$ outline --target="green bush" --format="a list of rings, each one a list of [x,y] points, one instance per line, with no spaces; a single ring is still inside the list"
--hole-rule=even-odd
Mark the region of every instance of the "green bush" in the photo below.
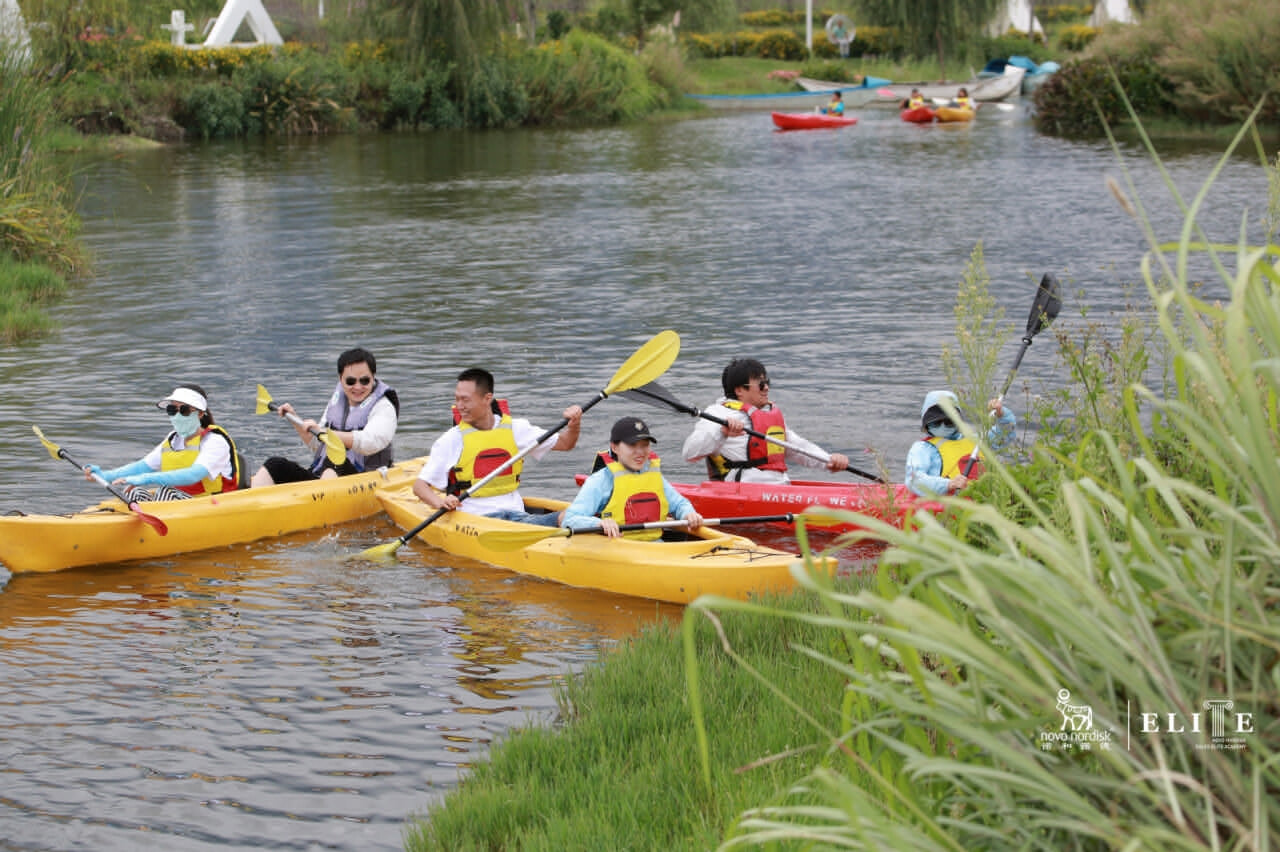
[[[1065,50],[1073,52],[1081,52],[1093,42],[1098,34],[1098,30],[1092,27],[1084,25],[1073,25],[1064,28],[1058,35],[1059,44]]]
[[[664,93],[648,79],[644,66],[634,56],[594,34],[573,30],[565,39],[544,44],[522,56],[522,77],[529,101],[527,112],[531,120],[552,124],[583,124],[619,121],[644,114],[664,102]]]
[[[803,40],[793,32],[788,30],[768,30],[760,34],[752,52],[762,58],[790,61],[802,61],[807,58],[808,53]]]
[[[1151,59],[1132,59],[1113,65],[1101,57],[1068,61],[1035,92],[1035,122],[1038,129],[1051,134],[1065,136],[1095,136],[1101,134],[1105,125],[1117,125],[1129,120],[1124,98],[1117,86],[1117,79],[1138,114],[1145,117],[1158,117],[1176,114],[1176,105],[1172,97],[1172,84]]]
[[[227,82],[211,82],[195,85],[182,97],[174,118],[188,133],[204,139],[235,138],[245,135],[248,122],[243,94]]]

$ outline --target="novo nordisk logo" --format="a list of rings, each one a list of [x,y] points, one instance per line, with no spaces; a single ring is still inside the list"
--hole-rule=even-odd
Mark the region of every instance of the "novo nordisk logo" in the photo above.
[[[1244,735],[1254,733],[1253,713],[1234,712],[1234,702],[1229,699],[1210,699],[1203,702],[1204,713],[1153,712],[1127,713],[1126,748],[1130,746],[1133,733],[1139,736],[1189,735],[1202,739],[1207,734],[1208,742],[1196,742],[1196,749],[1242,749],[1248,746]],[[1041,731],[1039,745],[1042,750],[1086,751],[1111,748],[1112,730],[1095,730],[1095,717],[1092,705],[1072,703],[1070,691],[1065,688],[1058,690],[1056,708],[1062,719],[1057,731]]]

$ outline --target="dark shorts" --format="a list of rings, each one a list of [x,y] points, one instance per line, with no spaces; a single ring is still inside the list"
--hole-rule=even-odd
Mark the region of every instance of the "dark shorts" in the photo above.
[[[291,460],[281,457],[271,457],[264,462],[263,466],[276,484],[308,481],[320,478],[317,474]],[[341,476],[353,475],[360,472],[348,461],[336,467],[326,458],[321,469],[333,469]]]

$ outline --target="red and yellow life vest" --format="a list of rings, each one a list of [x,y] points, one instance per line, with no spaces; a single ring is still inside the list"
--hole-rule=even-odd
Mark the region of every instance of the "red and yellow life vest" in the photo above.
[[[972,453],[975,446],[974,442],[966,438],[954,439],[940,438],[931,436],[924,439],[937,449],[942,459],[942,469],[940,475],[947,478],[951,478],[959,474],[965,473],[968,458]],[[975,460],[970,473],[966,474],[969,478],[977,478],[981,473],[983,469],[981,462]]]
[[[468,423],[460,423],[458,427],[462,437],[463,447],[460,457],[450,472],[447,493],[458,494],[469,489],[471,485],[491,473],[517,454],[518,450],[511,425],[512,417],[504,414],[489,430],[480,430]],[[468,496],[475,497],[490,497],[509,493],[518,489],[523,462],[518,460],[505,471]]]
[[[746,461],[729,460],[720,455],[709,456],[707,460],[709,476],[714,479],[725,480],[732,469],[754,468],[784,472],[788,469],[785,461],[785,448],[755,436],[748,436]],[[745,412],[750,420],[751,428],[757,432],[779,440],[786,440],[786,424],[781,410],[772,404],[766,409],[752,408],[737,400],[721,403],[728,409]]]
[[[204,436],[212,432],[222,437],[229,446],[232,474],[230,478],[222,476],[211,476],[193,484],[175,487],[179,490],[194,496],[221,493],[237,490],[241,477],[238,454],[234,443],[227,431],[216,425],[203,429],[193,436],[186,439],[184,448],[179,450],[172,447],[172,442],[177,433],[171,433],[161,450],[161,471],[178,470],[188,468],[195,464],[199,454],[200,443]]]
[[[607,465],[613,476],[613,491],[608,501],[600,513],[600,518],[612,518],[619,524],[647,523],[666,519],[669,510],[660,469],[660,462],[656,456],[651,455],[647,467],[639,472],[631,471],[618,461],[612,461]],[[662,529],[626,531],[623,535],[628,538],[646,541],[661,538]]]

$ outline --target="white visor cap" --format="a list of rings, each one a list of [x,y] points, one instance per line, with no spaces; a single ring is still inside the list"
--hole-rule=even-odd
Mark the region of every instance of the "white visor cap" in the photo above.
[[[198,392],[190,388],[178,387],[167,397],[156,404],[158,408],[163,409],[170,403],[181,403],[189,405],[203,412],[207,412],[208,406],[206,398]]]

